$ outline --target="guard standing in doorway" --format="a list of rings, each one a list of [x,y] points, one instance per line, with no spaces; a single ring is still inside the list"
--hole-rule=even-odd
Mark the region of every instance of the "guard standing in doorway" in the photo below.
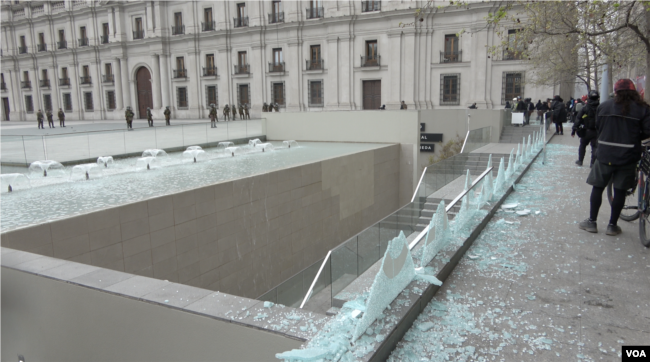
[[[164,112],[165,119],[166,121],[166,125],[169,126],[170,124],[170,118],[171,112],[169,108],[169,106],[167,106]]]
[[[58,118],[60,123],[60,127],[66,127],[65,124],[65,114],[60,107],[58,114]]]
[[[48,126],[51,128],[55,128],[54,124],[53,117],[51,110],[47,109],[49,110],[46,110],[46,114],[48,122]]]

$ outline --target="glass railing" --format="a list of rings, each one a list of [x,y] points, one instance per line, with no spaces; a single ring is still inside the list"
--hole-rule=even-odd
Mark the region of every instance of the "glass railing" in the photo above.
[[[471,130],[467,133],[461,152],[463,154],[469,153],[490,143],[491,137],[491,126]]]
[[[181,148],[194,145],[211,146],[223,141],[260,137],[266,134],[266,127],[265,120],[258,119],[254,120],[241,120],[230,122],[217,122],[217,128],[211,128],[210,122],[156,127],[135,128],[131,131],[123,130],[104,130],[80,133],[37,136],[15,136],[1,135],[0,142],[1,160],[3,164],[29,165],[31,162],[48,159],[60,162],[71,162],[82,160],[95,159],[100,156],[110,156],[140,153],[145,149],[152,148],[166,149]],[[164,122],[158,120],[154,122]]]

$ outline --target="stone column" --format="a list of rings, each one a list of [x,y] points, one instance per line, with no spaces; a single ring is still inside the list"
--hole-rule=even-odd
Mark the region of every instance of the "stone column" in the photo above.
[[[327,78],[323,73],[323,94],[326,110],[331,110],[338,109],[339,105],[339,77],[338,72],[339,68],[338,63],[339,44],[338,37],[334,36],[332,37],[328,37],[326,41],[326,49],[320,54],[324,61],[323,67],[328,71]]]
[[[121,61],[119,58],[115,58],[114,65],[115,63],[115,75],[114,73],[115,83],[116,111],[120,111],[124,109],[123,92],[122,82]]]
[[[152,72],[153,72],[152,76],[153,106],[153,110],[161,110],[161,82],[159,60],[159,54],[155,54],[151,56],[152,68]]]
[[[93,100],[93,119],[104,119],[104,111],[105,109],[103,101],[105,98],[101,93],[100,85],[103,80],[100,68],[101,64],[99,61],[91,61],[90,72],[92,78]]]
[[[122,96],[124,104],[124,107],[131,106],[134,110],[134,104],[132,104],[130,93],[129,74],[128,76],[129,71],[128,66],[128,58],[120,58],[120,68],[122,80],[121,84],[122,90]]]
[[[160,73],[162,97],[161,104],[163,108],[167,106],[173,109],[172,105],[172,101],[170,98],[170,70],[168,64],[168,59],[169,55],[163,54],[159,56],[160,64]]]
[[[355,63],[354,62],[359,60],[355,58],[351,51],[351,47],[353,46],[353,37],[348,38],[341,38],[339,45],[339,60],[342,66],[338,68],[340,72],[338,80],[340,85],[339,92],[341,102],[340,103],[340,109],[353,109],[354,99],[354,94],[352,94],[353,84],[351,73]],[[327,69],[331,69],[329,65]]]
[[[386,104],[389,109],[398,109],[402,99],[401,86],[401,75],[402,69],[401,58],[401,40],[402,32],[400,31],[393,32],[388,34],[389,42],[390,45],[387,54],[387,60],[389,60],[389,73],[388,71],[389,79],[389,84],[390,94],[387,98],[387,101],[384,101],[382,96],[382,104]]]

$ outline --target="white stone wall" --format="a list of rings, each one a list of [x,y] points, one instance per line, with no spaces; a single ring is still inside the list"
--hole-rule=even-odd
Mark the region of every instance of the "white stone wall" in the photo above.
[[[63,8],[55,6],[56,2],[44,2],[44,13],[33,14],[29,2],[2,6],[2,70],[7,88],[0,96],[9,99],[11,120],[35,120],[35,114],[26,114],[24,95],[32,95],[35,111],[43,107],[43,94],[51,94],[54,108],[62,107],[63,92],[72,94],[73,111],[67,113],[67,119],[123,119],[124,107],[131,106],[137,112],[136,71],[144,65],[152,75],[154,116],[160,120],[165,106],[170,106],[175,119],[207,119],[206,86],[217,85],[219,107],[236,102],[238,84],[249,84],[251,96],[251,117],[261,117],[262,103],[271,101],[271,82],[285,82],[286,107],[281,111],[358,110],[363,108],[363,80],[381,80],[381,103],[396,110],[403,99],[411,109],[451,109],[465,108],[475,102],[482,109],[502,108],[502,75],[504,71],[527,71],[526,62],[492,59],[485,48],[500,41],[492,29],[486,29],[484,17],[497,6],[493,3],[473,4],[470,9],[432,11],[413,27],[401,27],[400,23],[412,23],[415,9],[425,2],[383,1],[379,12],[362,12],[361,1],[323,1],[324,18],[306,19],[307,1],[282,1],[285,22],[269,25],[272,2],[246,1],[249,27],[233,28],[237,11],[235,2],[209,1],[102,2],[65,1]],[[451,106],[440,104],[440,74],[460,73],[460,104]],[[444,36],[464,30],[469,31],[461,37],[462,63],[440,63],[440,52],[444,50]],[[381,67],[360,67],[366,40],[377,40]],[[308,80],[323,80],[324,107],[309,107]],[[307,71],[305,62],[310,56],[310,45],[321,45],[324,70]],[[273,60],[273,48],[282,48],[286,70],[283,74],[269,72],[268,63]],[[238,51],[247,51],[250,75],[234,75]],[[524,96],[538,99],[551,97],[554,90],[525,85]],[[219,76],[202,77],[206,54],[214,54]],[[203,10],[212,7],[215,31],[202,32]],[[179,56],[184,57],[188,78],[173,79],[172,74]],[[185,35],[171,35],[175,12],[182,12]],[[177,87],[187,87],[189,105],[184,109],[177,108]],[[143,18],[144,39],[132,39],[136,17]],[[115,82],[102,83],[105,63],[112,63]],[[94,111],[84,111],[83,92],[93,92]],[[80,85],[83,65],[89,66],[93,85]],[[71,85],[63,87],[58,84],[62,67],[67,67]],[[57,49],[58,29],[64,29],[68,48],[61,50]],[[38,83],[42,69],[47,69],[51,87],[40,87]],[[116,110],[108,110],[106,91],[116,92]],[[86,27],[89,46],[79,47],[80,26]],[[102,23],[109,23],[109,44],[101,44]],[[29,71],[32,89],[20,88],[23,71]],[[48,51],[37,52],[38,35],[44,32]],[[17,54],[21,34],[26,37],[27,54]]]

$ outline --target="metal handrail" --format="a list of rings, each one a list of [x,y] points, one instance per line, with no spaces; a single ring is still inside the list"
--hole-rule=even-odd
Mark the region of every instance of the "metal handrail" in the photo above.
[[[419,190],[419,188],[425,175],[428,168],[428,167],[429,166],[425,167],[420,178],[415,190],[413,196],[411,200],[411,202],[413,202]]]
[[[465,190],[458,195],[445,207],[445,212],[449,212],[455,204],[459,201],[481,181],[487,174],[493,170],[493,167],[490,167],[483,172],[471,185],[467,190]],[[429,224],[424,229],[409,245],[409,250],[412,250],[426,234],[429,230]]]

